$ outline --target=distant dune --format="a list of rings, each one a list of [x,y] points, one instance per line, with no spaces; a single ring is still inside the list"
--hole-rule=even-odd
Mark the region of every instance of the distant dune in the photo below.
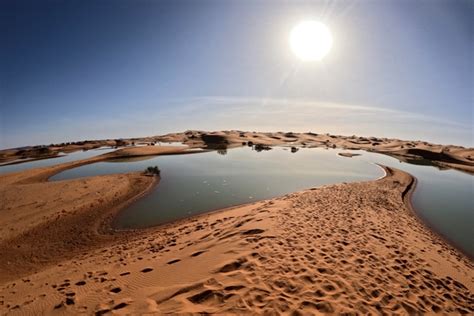
[[[208,132],[204,131],[187,131],[183,133],[174,133],[158,136],[125,139],[84,141],[72,143],[53,144],[46,146],[24,147],[20,149],[14,149],[0,150],[0,163],[17,163],[34,159],[41,159],[53,157],[62,152],[67,153],[79,150],[87,150],[107,146],[120,147],[138,145],[148,145],[160,142],[180,142],[192,148],[204,148],[215,149],[219,147],[232,147],[252,144],[269,146],[284,145],[301,145],[312,148],[316,147],[337,148],[363,150],[385,154],[401,159],[427,159],[442,168],[452,168],[465,171],[474,174],[474,148],[466,148],[461,146],[432,144],[424,141],[410,141],[394,139],[371,137],[344,136],[327,134],[282,132],[272,133],[233,131]],[[153,149],[146,149],[142,148],[132,150],[140,155],[153,154]]]

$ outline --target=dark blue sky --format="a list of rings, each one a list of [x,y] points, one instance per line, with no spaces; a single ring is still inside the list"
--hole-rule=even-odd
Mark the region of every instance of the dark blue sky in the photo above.
[[[0,5],[0,147],[89,139],[143,136],[190,129],[230,129],[314,131],[396,137],[473,145],[473,26],[474,6],[472,1],[211,1],[3,1]],[[299,62],[288,47],[288,35],[294,25],[304,19],[317,19],[327,24],[334,36],[334,48],[322,62]]]

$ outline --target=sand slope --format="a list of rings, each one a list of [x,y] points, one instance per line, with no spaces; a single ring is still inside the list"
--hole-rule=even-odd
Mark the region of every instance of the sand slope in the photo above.
[[[212,313],[256,314],[291,313],[297,314],[359,312],[398,314],[429,313],[474,313],[474,279],[472,263],[426,229],[413,215],[404,202],[414,181],[407,173],[387,168],[388,175],[381,180],[327,186],[188,219],[166,226],[130,234],[118,234],[117,242],[82,253],[40,272],[0,285],[0,314],[67,314],[84,312],[88,314],[193,313],[201,312]]]

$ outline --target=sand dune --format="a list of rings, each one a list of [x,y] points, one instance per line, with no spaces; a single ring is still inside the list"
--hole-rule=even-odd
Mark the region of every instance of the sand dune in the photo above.
[[[75,150],[88,149],[104,146],[113,146],[120,147],[138,144],[146,144],[151,145],[157,142],[181,142],[192,148],[207,148],[211,149],[240,146],[249,144],[255,144],[267,146],[274,146],[278,145],[351,149],[356,150],[365,150],[389,155],[399,159],[426,159],[443,168],[453,168],[474,174],[474,148],[467,148],[460,146],[434,144],[422,141],[411,141],[385,138],[348,136],[312,133],[274,132],[265,133],[261,132],[229,131],[220,131],[214,132],[190,130],[182,133],[172,133],[164,135],[128,139],[88,141],[64,144],[57,144],[44,147],[32,147],[17,149],[0,150],[0,162],[19,162],[21,157],[25,161],[33,159],[40,159],[56,155],[60,152],[71,152]],[[147,152],[151,155],[156,151],[160,151],[160,146],[145,146],[128,149],[131,156],[134,151],[141,151],[140,156]]]
[[[129,233],[115,233],[115,241],[76,254],[71,258],[45,268],[41,271],[0,284],[0,313],[23,314],[62,314],[85,313],[89,314],[196,313],[270,314],[277,313],[309,314],[336,313],[412,314],[417,313],[473,313],[473,298],[474,280],[472,263],[433,234],[416,219],[406,203],[414,181],[407,173],[387,168],[387,177],[374,181],[333,185],[287,195],[282,197],[194,217],[161,227]]]

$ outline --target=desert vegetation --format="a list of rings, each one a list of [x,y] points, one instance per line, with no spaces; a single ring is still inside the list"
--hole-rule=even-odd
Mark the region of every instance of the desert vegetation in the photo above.
[[[150,166],[145,169],[144,174],[150,176],[160,176],[161,172],[161,171],[158,166]]]

